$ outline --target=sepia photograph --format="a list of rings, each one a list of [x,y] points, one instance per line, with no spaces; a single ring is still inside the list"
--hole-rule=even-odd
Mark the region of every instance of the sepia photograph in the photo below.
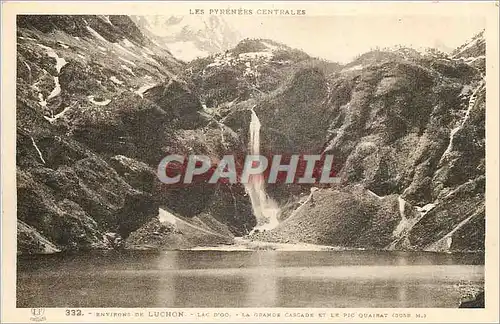
[[[88,13],[18,13],[15,17],[15,66],[9,66],[15,76],[15,107],[7,108],[16,116],[11,137],[15,150],[9,157],[16,166],[10,172],[15,209],[7,216],[16,220],[12,272],[15,289],[15,307],[28,310],[30,321],[44,321],[49,308],[64,308],[68,321],[84,315],[116,321],[131,315],[124,311],[110,314],[106,308],[148,308],[143,319],[175,320],[192,315],[191,320],[217,319],[218,313],[197,313],[206,309],[218,309],[224,320],[321,320],[321,314],[306,312],[312,308],[336,309],[327,315],[332,322],[350,318],[342,309],[366,308],[350,320],[426,318],[417,313],[394,315],[376,309],[485,309],[486,218],[499,216],[486,212],[487,172],[486,143],[487,35],[487,15],[386,14],[357,15],[343,14],[314,15],[311,7],[281,3],[272,6],[242,3],[202,5],[185,3],[184,9],[110,14],[110,10]],[[237,314],[226,313],[225,309],[240,309]],[[99,308],[102,312],[87,312],[85,308]]]

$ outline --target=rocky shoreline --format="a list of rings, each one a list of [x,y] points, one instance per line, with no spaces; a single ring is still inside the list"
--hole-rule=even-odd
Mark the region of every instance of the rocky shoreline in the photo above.
[[[460,303],[459,308],[485,308],[485,295],[484,291],[482,291],[472,296],[468,295],[463,297]]]
[[[302,243],[358,249],[447,252],[484,251],[485,230],[485,95],[484,67],[485,41],[482,32],[452,53],[422,52],[400,47],[367,52],[344,65],[316,58],[271,39],[244,39],[229,50],[184,63],[150,38],[147,31],[128,16],[18,16],[17,33],[17,63],[16,150],[18,245],[19,253],[45,253],[102,249],[183,249],[232,243],[234,238],[248,235],[258,223],[244,185],[210,185],[202,183],[173,187],[163,186],[156,177],[157,164],[168,154],[204,154],[215,160],[227,154],[246,155],[252,110],[260,121],[260,153],[334,155],[336,171],[345,182],[338,185],[318,186],[313,194],[310,187],[293,184],[268,185],[266,191],[282,211],[279,225],[267,233],[251,233],[252,240],[288,244]],[[175,219],[170,225],[157,219],[160,208],[168,209]]]

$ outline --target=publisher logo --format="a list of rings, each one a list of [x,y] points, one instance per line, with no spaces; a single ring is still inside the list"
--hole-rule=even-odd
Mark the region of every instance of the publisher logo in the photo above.
[[[45,315],[44,317],[44,312],[45,312],[44,308],[32,308],[31,311],[32,318],[31,316],[29,320],[39,322],[47,320],[46,319]]]

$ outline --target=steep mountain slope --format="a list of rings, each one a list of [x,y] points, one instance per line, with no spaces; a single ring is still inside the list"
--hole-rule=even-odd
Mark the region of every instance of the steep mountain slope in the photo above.
[[[161,16],[133,16],[132,18],[143,31],[160,46],[164,46],[170,50],[175,57],[187,62],[199,57],[203,57],[224,51],[236,45],[241,38],[238,32],[226,22],[223,18],[212,15],[186,15],[184,16],[173,16],[169,17]]]

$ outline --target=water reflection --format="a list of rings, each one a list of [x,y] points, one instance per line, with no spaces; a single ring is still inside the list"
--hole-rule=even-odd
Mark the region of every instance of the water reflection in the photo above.
[[[408,303],[407,289],[408,291],[408,285],[412,284],[408,282],[404,282],[406,281],[402,279],[399,279],[396,286],[397,288],[397,298],[400,304],[400,307],[408,307],[412,306]],[[408,265],[409,253],[405,252],[402,252],[397,255],[396,262],[397,266],[406,266]]]
[[[157,303],[164,305],[166,307],[174,307],[176,300],[176,283],[174,274],[168,270],[173,270],[178,268],[178,253],[168,253],[168,252],[157,258],[157,263],[156,268],[164,271],[160,271],[165,273],[165,275],[158,278],[158,287],[152,289],[158,292],[158,296]]]
[[[277,279],[276,269],[280,267],[277,255],[279,253],[275,251],[257,251],[252,254],[252,259],[257,262],[254,271],[251,271],[246,281],[248,286],[245,304],[250,307],[270,307],[274,305],[276,301],[278,284]]]

